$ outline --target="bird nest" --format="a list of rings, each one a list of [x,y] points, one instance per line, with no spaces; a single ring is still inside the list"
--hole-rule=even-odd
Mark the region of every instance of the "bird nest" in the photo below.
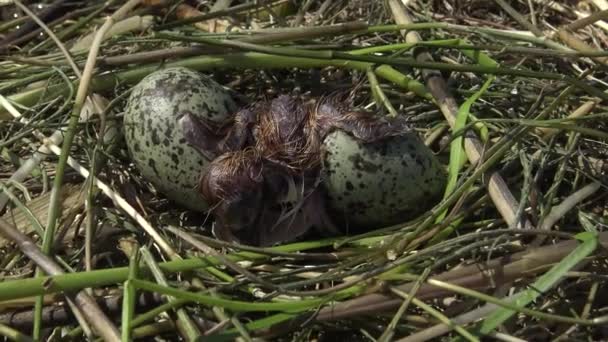
[[[607,285],[606,180],[606,55],[608,28],[603,1],[409,1],[406,8],[401,1],[149,1],[38,2],[1,4],[0,45],[0,186],[1,234],[0,333],[11,339],[121,339],[194,340],[198,338],[302,340],[365,339],[414,341],[456,338],[475,340],[487,336],[503,340],[606,339],[606,299],[600,295]],[[383,115],[403,117],[442,163],[448,176],[443,196],[430,210],[391,226],[327,236],[312,233],[281,245],[260,247],[216,239],[212,232],[214,216],[185,209],[158,192],[133,164],[122,136],[123,115],[130,89],[145,76],[163,67],[181,66],[200,71],[228,88],[241,103],[264,101],[287,93],[303,102],[337,93],[352,93],[355,106]]]

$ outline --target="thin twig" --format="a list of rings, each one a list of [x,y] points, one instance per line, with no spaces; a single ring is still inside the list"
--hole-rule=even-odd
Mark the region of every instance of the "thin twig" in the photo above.
[[[565,44],[574,49],[578,51],[587,52],[591,52],[600,51],[600,50],[588,44],[577,37],[573,33],[563,28],[557,31],[557,35]],[[593,60],[604,65],[608,65],[608,57],[592,57]]]
[[[275,0],[271,1],[253,1],[238,5],[227,8],[223,10],[220,10],[198,16],[180,20],[162,25],[160,25],[156,30],[164,30],[178,26],[195,23],[205,20],[211,19],[253,9],[254,9],[266,4],[269,5],[277,5],[282,4],[287,2],[289,0]]]
[[[88,321],[106,341],[120,341],[120,335],[117,328],[107,316],[103,312],[93,298],[88,295],[85,291],[81,291],[74,295],[66,294],[66,297],[72,299],[80,309],[82,314]],[[0,218],[0,234],[17,243],[21,251],[33,261],[49,275],[60,275],[64,273],[60,266],[54,261],[42,252],[33,241],[15,228]]]
[[[490,289],[495,287],[497,283],[505,283],[526,276],[530,276],[543,272],[562,259],[578,245],[577,240],[568,240],[552,245],[539,247],[510,255],[507,257],[503,256],[490,260],[447,271],[429,278],[443,281],[473,289]],[[321,321],[335,320],[358,316],[364,313],[371,313],[375,314],[379,311],[391,310],[399,306],[403,302],[381,294],[375,293],[348,300],[320,310],[317,319]],[[450,295],[449,291],[441,290],[425,283],[417,293],[419,299],[439,298]],[[529,235],[541,234],[549,231],[533,230],[523,230],[519,229],[513,230],[501,229],[496,231],[513,231]],[[600,233],[598,237],[601,246],[608,247],[608,233]],[[407,292],[414,286],[416,278],[413,282],[398,286],[402,291]]]
[[[8,181],[21,182],[27,178],[34,168],[38,166],[42,160],[46,159],[51,152],[45,144],[42,144],[39,148],[13,175],[12,174]],[[34,131],[33,133],[39,138],[45,139],[50,143],[57,145],[62,142],[65,132],[63,129],[58,129],[49,137],[44,137],[40,132]],[[14,118],[18,118],[22,122],[27,123],[31,122],[29,120],[22,118],[22,116],[6,98],[0,94],[0,102],[4,107]],[[8,202],[8,198],[5,193],[0,193],[0,211],[2,211]],[[89,119],[88,117],[84,116],[80,118],[81,123]],[[83,116],[89,114],[83,112]]]
[[[123,198],[117,194],[106,184],[96,177],[93,178],[97,187],[128,215],[140,225],[169,257],[173,259],[179,259],[180,257],[145,218],[141,215]],[[58,156],[62,155],[62,149],[55,143],[55,139],[51,138],[47,138],[41,134],[36,136],[44,143],[37,152],[47,157],[49,153],[53,153]],[[68,156],[67,160],[67,164],[77,171],[81,176],[85,178],[89,177],[90,173],[87,169],[83,167],[72,157]],[[3,103],[12,115],[16,117],[22,117],[13,105],[0,95],[0,103]]]
[[[553,226],[558,221],[570,210],[579,203],[596,192],[598,190],[601,188],[601,182],[595,181],[585,186],[569,196],[565,199],[558,205],[554,206],[549,214],[545,218],[540,226],[540,229],[550,230]]]
[[[487,304],[479,308],[451,318],[452,325],[447,324],[442,322],[430,327],[412,334],[396,341],[399,342],[415,342],[432,340],[451,331],[454,327],[454,325],[459,325],[463,326],[475,321],[486,316],[498,308],[496,304],[487,303]],[[510,301],[514,297],[504,297],[504,301]]]
[[[592,24],[598,21],[603,20],[608,20],[608,9],[593,13],[588,16],[575,21],[565,26],[565,29],[573,32]]]
[[[467,340],[471,342],[479,342],[479,339],[462,327],[431,306],[416,298],[411,298],[411,301],[416,305],[443,323],[448,325],[457,332],[463,337]],[[408,294],[402,291],[397,288],[392,287],[390,290],[394,293],[403,298],[409,299],[410,297]]]
[[[264,286],[270,289],[279,291],[279,292],[283,291],[280,286],[271,283],[257,276],[244,268],[233,262],[220,253],[196,239],[189,234],[175,227],[169,226],[168,225],[167,230],[174,234],[205,254],[209,256],[213,256],[217,258],[228,267],[241,274],[253,282]]]
[[[140,0],[130,0],[122,6],[111,16],[107,18],[105,22],[99,30],[92,44],[77,92],[71,116],[62,146],[63,153],[59,157],[54,185],[51,195],[47,226],[43,240],[43,251],[48,254],[51,249],[53,239],[59,211],[59,193],[63,180],[64,172],[67,161],[73,140],[75,136],[78,120],[88,93],[89,86],[92,78],[98,52],[105,33],[111,28],[115,21],[121,20],[130,10],[137,6]]]
[[[29,16],[39,25],[56,44],[77,77],[80,78],[82,76],[78,67],[69,52],[62,43],[48,26],[30,10],[18,0],[14,0],[15,5],[25,12]]]
[[[497,3],[514,19],[521,25],[525,27],[537,37],[542,37],[543,35],[542,31],[536,27],[536,26],[529,22],[518,12],[509,4],[503,0],[493,0]]]
[[[588,101],[584,103],[566,117],[569,119],[573,119],[578,118],[585,116],[594,109],[597,104],[599,103],[599,99],[596,100]],[[540,127],[536,129],[537,133],[541,135],[544,141],[549,141],[549,139],[560,132],[560,129],[548,128],[544,128]]]
[[[383,333],[378,339],[378,342],[387,342],[392,340],[394,336],[394,332],[399,322],[409,306],[412,300],[416,295],[417,292],[424,281],[429,275],[431,270],[430,268],[426,268],[423,272],[410,290],[405,299],[399,308],[391,321]]]
[[[177,326],[183,338],[189,341],[195,341],[199,338],[201,334],[198,328],[189,316],[188,312],[182,308],[175,308],[179,323]],[[164,286],[170,286],[165,276],[150,252],[144,245],[140,249],[143,260],[147,265],[157,283]],[[167,296],[167,302],[172,303],[178,300],[175,297]]]
[[[307,13],[310,7],[314,2],[314,0],[307,0],[300,8],[297,13],[295,18],[292,23],[292,26],[295,27],[299,26],[303,21],[306,13]]]

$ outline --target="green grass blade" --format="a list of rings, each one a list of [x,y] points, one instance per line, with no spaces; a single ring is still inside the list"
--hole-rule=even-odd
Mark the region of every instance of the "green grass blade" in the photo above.
[[[122,312],[121,333],[121,341],[126,342],[131,341],[132,321],[134,316],[137,292],[135,286],[133,286],[132,281],[137,278],[139,271],[139,255],[138,251],[135,247],[130,258],[129,273],[128,278],[124,284],[124,292]]]
[[[244,326],[248,331],[252,332],[257,330],[268,329],[278,324],[295,319],[302,316],[296,314],[279,313],[272,315],[266,317],[249,322],[244,324]],[[240,336],[236,328],[231,328],[231,329],[208,336],[205,337],[206,341],[214,342],[233,341]]]
[[[450,159],[448,169],[448,180],[445,191],[444,198],[448,197],[454,190],[456,186],[459,172],[466,161],[467,157],[465,153],[463,144],[464,140],[463,136],[460,134],[454,138],[450,145]],[[470,111],[471,106],[478,100],[489,87],[496,77],[490,76],[479,90],[470,97],[460,106],[455,124],[452,130],[454,132],[460,131],[466,124]],[[445,217],[447,210],[438,217],[436,222],[441,222]]]
[[[460,51],[466,56],[470,58],[480,65],[488,67],[498,67],[500,64],[487,55],[479,50],[464,50],[464,49]],[[464,40],[460,40],[457,45],[465,45],[467,44]]]
[[[596,234],[588,232],[584,232],[577,235],[577,238],[583,242],[560,262],[554,266],[546,273],[537,279],[528,289],[521,292],[514,301],[513,304],[519,307],[524,307],[530,303],[543,293],[552,287],[562,279],[564,275],[568,272],[582,260],[589,255],[596,249],[598,242]],[[486,318],[481,324],[478,332],[484,335],[490,333],[498,326],[514,315],[517,312],[506,308],[500,308]]]
[[[467,159],[463,145],[464,137],[457,132],[464,128],[469,119],[475,122],[474,126],[478,131],[483,141],[488,140],[488,129],[486,125],[476,119],[470,112],[471,107],[487,90],[496,77],[490,76],[481,88],[470,97],[460,106],[455,124],[451,131],[456,136],[451,143],[450,148],[450,158],[448,170],[448,180],[445,191],[444,198],[448,197],[455,189],[457,182],[459,173]],[[479,65],[489,67],[497,67],[500,65],[490,57],[479,50],[462,50],[462,53],[473,60]],[[447,210],[440,214],[436,221],[441,222],[445,217]],[[457,41],[457,45],[466,45],[466,41],[461,39]],[[457,224],[448,228],[451,232]]]
[[[9,199],[18,209],[24,212],[30,223],[32,227],[41,237],[44,232],[44,229],[42,225],[38,220],[32,211],[22,202],[19,199],[11,190],[11,189],[6,186],[0,181],[0,193],[4,192]]]
[[[1,324],[0,325],[0,336],[4,336],[7,340],[21,342],[32,342],[35,340],[30,337],[24,334],[19,331],[14,329],[9,326]]]
[[[489,67],[500,67],[499,63],[486,54],[478,50],[460,50],[463,54],[474,61],[478,64],[482,66]],[[482,141],[485,142],[488,140],[489,136],[488,129],[485,123],[479,122],[476,117],[471,114],[469,114],[470,121],[475,123],[474,127],[478,132]],[[466,45],[471,44],[466,41],[467,40],[459,39],[457,45]]]

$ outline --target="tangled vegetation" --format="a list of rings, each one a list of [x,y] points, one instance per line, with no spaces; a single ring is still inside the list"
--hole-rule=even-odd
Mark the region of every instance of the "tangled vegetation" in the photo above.
[[[17,1],[0,4],[0,210],[0,228],[0,333],[9,340],[198,340],[351,340],[412,341],[457,339],[475,341],[488,336],[501,340],[606,340],[608,319],[606,246],[608,126],[606,122],[608,47],[608,4],[599,0],[556,2],[543,0],[447,1],[297,1],[283,0],[251,1]],[[151,71],[178,65],[205,73],[229,88],[242,103],[288,94],[308,99],[338,92],[352,92],[357,105],[385,115],[404,115],[445,166],[449,178],[443,199],[423,215],[397,225],[350,236],[325,237],[312,233],[297,242],[265,248],[230,243],[213,238],[208,215],[183,209],[156,191],[131,163],[122,135],[123,115],[130,89]]]

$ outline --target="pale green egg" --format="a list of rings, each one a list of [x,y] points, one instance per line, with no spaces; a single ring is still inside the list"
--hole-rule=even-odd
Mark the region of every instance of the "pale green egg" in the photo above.
[[[369,143],[364,143],[343,131],[335,131],[327,136],[323,143],[323,185],[326,191],[329,211],[334,219],[346,228],[371,230],[411,220],[430,208],[440,200],[446,183],[446,172],[432,152],[414,132]]]
[[[186,141],[182,128],[178,123],[179,118],[186,113],[190,113],[201,119],[220,124],[229,120],[237,108],[229,92],[211,78],[192,70],[180,67],[163,69],[152,73],[143,79],[132,89],[124,117],[125,136],[128,149],[134,163],[143,176],[160,192],[170,199],[183,206],[192,210],[203,211],[207,209],[207,205],[196,188],[202,169],[209,161],[190,145]]]

